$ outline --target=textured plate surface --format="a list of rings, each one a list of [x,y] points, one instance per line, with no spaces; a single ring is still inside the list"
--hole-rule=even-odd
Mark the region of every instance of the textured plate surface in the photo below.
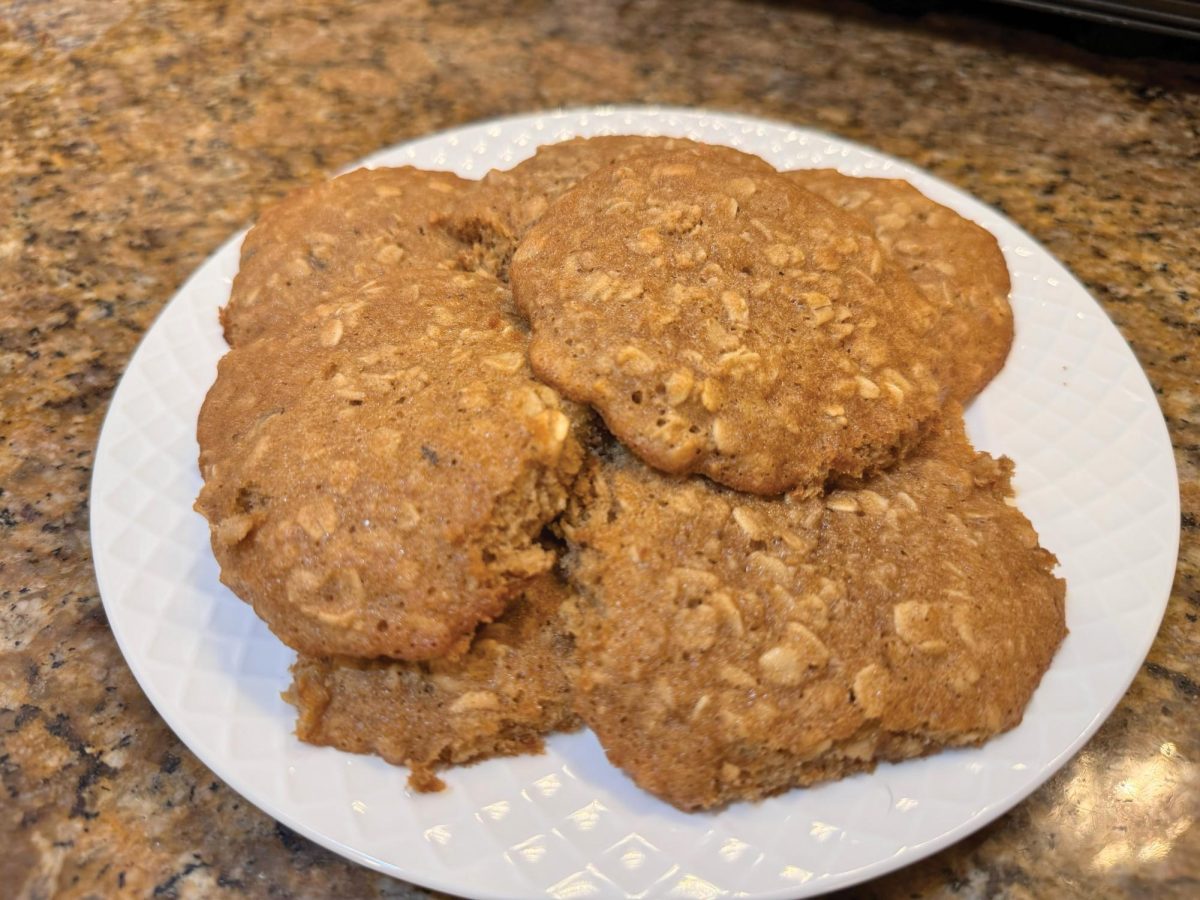
[[[506,168],[532,154],[537,145],[579,135],[634,133],[677,135],[742,147],[780,167],[834,166],[848,173],[901,177],[990,230],[1001,242],[1013,276],[1016,340],[1007,367],[968,410],[968,428],[978,447],[1014,458],[1019,501],[1068,579],[1068,636],[1018,728],[983,747],[880,768],[875,773],[710,814],[683,814],[641,792],[608,763],[591,733],[555,737],[545,755],[493,761],[448,772],[446,792],[415,796],[405,786],[406,771],[373,759],[302,745],[292,736],[292,710],[280,699],[292,655],[218,579],[204,520],[190,508],[200,487],[194,431],[198,410],[225,347],[216,318],[237,267],[240,234],[227,243],[184,285],[146,335],[114,396],[99,446],[91,494],[93,551],[105,609],[123,652],[148,697],[183,741],[229,785],[285,825],[356,861],[410,881],[464,895],[496,897],[807,896],[891,871],[958,840],[1016,804],[1056,771],[1096,730],[1129,686],[1157,630],[1169,593],[1178,546],[1179,494],[1168,434],[1153,394],[1132,353],[1104,313],[1072,276],[1021,230],[991,209],[909,165],[823,134],[734,115],[656,108],[601,108],[512,118],[460,128],[374,154],[366,165],[411,164],[477,177],[491,167]]]

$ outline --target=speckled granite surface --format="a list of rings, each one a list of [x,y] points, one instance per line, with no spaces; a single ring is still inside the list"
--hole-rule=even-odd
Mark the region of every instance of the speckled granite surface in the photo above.
[[[136,895],[425,896],[424,892],[360,869],[292,834],[244,802],[193,758],[152,710],[125,666],[105,622],[89,558],[87,492],[92,453],[108,398],[141,332],[192,269],[267,202],[289,188],[387,144],[477,118],[567,104],[650,101],[728,108],[820,127],[909,159],[1011,214],[1088,284],[1134,347],[1160,397],[1176,450],[1184,508],[1180,567],[1160,635],[1127,697],[1090,745],[1043,789],[994,824],[947,851],[853,892],[871,897],[1109,895],[1196,896],[1200,882],[1200,550],[1200,65],[1103,61],[1045,39],[949,17],[902,23],[858,8],[746,3],[462,3],[106,2],[19,0],[0,9],[0,773],[0,894],[31,897]]]

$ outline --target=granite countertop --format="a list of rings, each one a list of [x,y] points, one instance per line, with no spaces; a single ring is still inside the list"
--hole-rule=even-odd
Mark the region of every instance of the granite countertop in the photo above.
[[[1182,544],[1179,568],[1161,632],[1127,696],[1091,743],[1044,787],[1001,819],[948,850],[853,892],[874,897],[1103,895],[1196,896],[1200,889],[1200,576],[1200,64],[1109,60],[1004,26],[940,16],[897,20],[864,7],[740,2],[685,3],[379,2],[107,2],[24,0],[0,8],[0,647],[0,893],[27,897],[135,895],[426,896],[425,892],[363,870],[301,838],[244,802],[182,747],[134,683],[105,621],[88,548],[88,483],[94,448],[110,395],[140,335],[190,271],[280,193],[388,144],[479,118],[564,105],[647,101],[737,110],[821,128],[911,160],[1011,215],[1085,282],[1118,325],[1147,371],[1169,424],[1182,486]]]

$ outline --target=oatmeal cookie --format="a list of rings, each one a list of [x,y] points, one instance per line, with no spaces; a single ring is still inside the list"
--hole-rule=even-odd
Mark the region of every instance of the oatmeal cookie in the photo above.
[[[565,670],[574,643],[559,623],[558,610],[570,591],[554,573],[537,576],[497,621],[481,626],[462,657],[435,659],[424,663],[301,656],[292,667],[293,684],[284,697],[298,709],[296,735],[304,741],[357,753],[373,753],[411,769],[409,785],[420,792],[444,787],[434,770],[495,756],[542,752],[544,734],[578,728]]]
[[[457,194],[472,184],[452,174],[402,168],[359,169],[325,182],[298,189],[265,211],[242,243],[240,267],[232,286],[230,300],[220,313],[225,336],[231,347],[241,345],[265,333],[279,333],[312,307],[400,266],[459,268],[463,246],[447,233],[429,224],[432,215],[442,212]]]
[[[713,156],[761,171],[774,172],[774,168],[760,158],[726,146],[703,144],[686,139],[652,136],[616,135],[573,139],[539,147],[534,156],[507,170],[491,170],[480,181],[477,188],[456,195],[446,213],[437,221],[463,243],[477,248],[474,256],[480,268],[507,281],[510,260],[516,245],[541,217],[552,202],[589,174],[614,162],[646,154],[674,151]]]
[[[997,240],[982,227],[924,196],[908,182],[895,179],[855,178],[830,169],[797,170],[784,174],[806,189],[869,221],[880,244],[905,268],[915,285],[938,307],[939,314],[927,337],[937,349],[936,367],[951,396],[965,402],[979,393],[1002,368],[1013,340],[1013,315],[1008,300],[1011,285],[1008,270]]]
[[[571,545],[566,568],[579,596],[566,617],[577,641],[576,709],[598,736],[611,761],[649,791],[684,810],[711,808],[873,768],[878,761],[917,757],[947,746],[976,745],[1017,724],[1064,634],[1064,583],[1051,573],[1056,562],[1010,499],[1011,463],[971,449],[957,409],[951,409],[912,455],[892,470],[819,497],[769,499],[730,492],[702,479],[673,479],[643,465],[614,443],[580,478],[563,526]]]
[[[283,335],[270,334],[226,354],[200,413],[198,431],[203,487],[195,507],[207,517],[223,582],[249,603],[285,643],[304,653],[418,660],[442,656],[464,644],[479,623],[497,617],[532,577],[550,568],[554,556],[537,542],[544,525],[561,510],[582,457],[571,419],[555,391],[531,378],[526,356],[527,338],[504,287],[484,276],[428,270],[396,270],[311,311],[305,320]]]
[[[775,494],[799,487],[817,491],[831,474],[857,476],[891,462],[917,438],[920,426],[938,408],[940,388],[930,370],[932,351],[923,338],[937,311],[877,243],[866,224],[783,177],[704,155],[673,153],[630,159],[598,171],[557,200],[520,244],[511,266],[514,299],[532,323],[531,359],[535,373],[573,399],[596,407],[613,433],[653,467],[671,473],[701,473],[727,486],[760,494]]]

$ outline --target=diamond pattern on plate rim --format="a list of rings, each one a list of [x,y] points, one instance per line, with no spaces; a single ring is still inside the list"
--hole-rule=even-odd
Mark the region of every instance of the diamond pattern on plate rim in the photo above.
[[[224,346],[216,316],[237,267],[238,234],[190,279],[147,334],[114,398],[97,455],[92,494],[92,539],[100,587],[110,622],[135,675],[151,700],[184,741],[236,790],[290,827],[367,866],[449,892],[495,897],[564,896],[804,896],[861,881],[920,858],[983,825],[1034,789],[1093,732],[1122,694],[1154,636],[1169,591],[1178,536],[1178,488],[1164,422],[1134,357],[1102,311],[1071,276],[1012,223],[963,194],[904,163],[829,136],[745,117],[675,109],[599,108],[492,121],[376,153],[366,164],[413,164],[474,175],[524,159],[540,143],[581,134],[662,133],[724,143],[761,154],[781,168],[829,164],[849,173],[903,178],[997,234],[1013,270],[1017,337],[1008,367],[968,411],[969,432],[982,448],[1014,457],[1020,503],[1069,578],[1069,635],[1018,729],[983,747],[880,768],[874,774],[692,817],[650,798],[609,766],[592,734],[554,736],[544,756],[499,760],[447,772],[448,791],[431,797],[408,792],[404,770],[296,741],[290,709],[280,698],[291,657],[247,607],[219,585],[203,521],[190,509],[198,484],[194,421]]]

